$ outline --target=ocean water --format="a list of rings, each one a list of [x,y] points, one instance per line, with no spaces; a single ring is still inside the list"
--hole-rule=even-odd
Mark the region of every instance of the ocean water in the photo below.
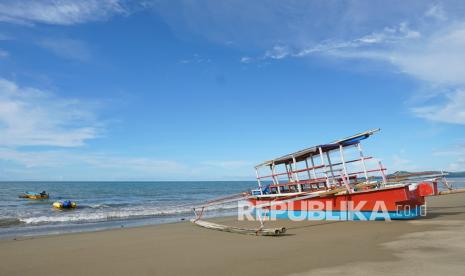
[[[5,238],[87,231],[100,230],[112,228],[156,224],[187,220],[193,217],[192,206],[211,199],[247,191],[256,187],[256,182],[252,181],[241,182],[237,181],[229,182],[0,182],[0,238]],[[232,203],[208,209],[207,216],[219,216],[232,215],[236,213],[237,203]],[[50,194],[50,200],[33,200],[17,198],[19,194],[28,191],[40,192],[44,190]],[[67,199],[77,202],[78,208],[74,210],[67,210],[63,211],[52,208],[53,202]]]
[[[193,218],[192,206],[213,199],[255,189],[257,185],[254,181],[231,181],[227,182],[0,182],[0,238],[6,238],[101,230],[113,228],[158,224],[181,221]],[[236,215],[237,203],[229,203],[224,205],[209,208],[205,217]],[[50,200],[32,200],[18,198],[18,195],[27,191],[40,192],[44,190],[50,194]],[[53,201],[70,200],[77,202],[78,209],[62,211],[52,208]],[[454,188],[465,188],[465,178],[448,178]],[[440,190],[445,188],[440,184]]]

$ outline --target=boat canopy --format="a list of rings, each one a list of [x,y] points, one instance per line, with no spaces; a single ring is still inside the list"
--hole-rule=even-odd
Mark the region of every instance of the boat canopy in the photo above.
[[[256,168],[264,166],[268,166],[282,164],[288,164],[294,162],[294,158],[296,162],[303,161],[308,158],[312,156],[320,154],[320,147],[322,153],[337,149],[341,146],[346,147],[358,144],[360,141],[365,139],[369,137],[380,130],[379,128],[360,133],[340,140],[335,141],[331,143],[319,145],[308,148],[289,154],[280,157],[275,159],[266,161],[256,166]]]

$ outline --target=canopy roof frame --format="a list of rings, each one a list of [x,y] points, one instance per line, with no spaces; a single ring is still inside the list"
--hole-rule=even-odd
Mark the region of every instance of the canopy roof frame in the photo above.
[[[369,137],[381,129],[377,128],[348,137],[343,139],[337,140],[331,143],[319,145],[308,148],[289,154],[279,157],[275,159],[269,160],[255,166],[256,169],[265,166],[277,165],[282,164],[288,164],[303,161],[310,157],[319,155],[326,152],[340,148],[340,146],[345,147],[356,145],[361,141]]]

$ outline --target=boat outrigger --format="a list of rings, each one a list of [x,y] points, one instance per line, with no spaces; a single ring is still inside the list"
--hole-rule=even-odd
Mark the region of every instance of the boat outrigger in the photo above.
[[[258,234],[264,230],[263,221],[267,219],[283,218],[294,220],[372,220],[413,219],[426,214],[425,197],[445,193],[438,190],[438,183],[443,183],[451,193],[451,188],[448,184],[443,173],[431,172],[425,172],[410,174],[398,174],[391,176],[386,175],[387,170],[380,161],[363,153],[361,142],[381,130],[375,129],[326,144],[318,145],[263,162],[255,166],[258,188],[251,191],[235,197],[228,197],[208,202],[196,209],[202,208],[198,213],[194,207],[196,218],[192,221],[202,226],[219,230],[230,231],[231,227],[212,226],[200,221],[206,207],[236,200],[245,200],[249,202],[254,215],[247,218],[255,217],[260,221],[260,227],[254,231]],[[274,232],[277,236],[285,232],[274,229],[268,229],[266,233]],[[262,175],[264,169],[268,170],[267,174]]]

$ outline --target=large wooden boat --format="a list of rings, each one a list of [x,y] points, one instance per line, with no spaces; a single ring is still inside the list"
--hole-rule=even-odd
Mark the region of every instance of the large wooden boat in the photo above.
[[[254,207],[255,211],[260,210],[260,216],[267,216],[271,218],[287,218],[297,220],[311,219],[338,220],[374,220],[411,219],[426,214],[425,197],[438,193],[437,186],[442,176],[429,173],[423,173],[401,177],[397,175],[391,178],[386,175],[386,170],[381,163],[372,157],[365,156],[362,150],[361,142],[380,130],[376,129],[332,142],[311,147],[264,162],[255,167],[259,187],[251,192],[247,199]],[[262,175],[265,168],[268,172]]]

